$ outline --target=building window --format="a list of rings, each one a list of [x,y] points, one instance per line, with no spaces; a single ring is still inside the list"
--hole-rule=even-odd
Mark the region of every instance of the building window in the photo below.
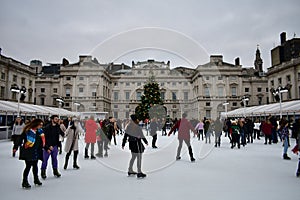
[[[177,97],[176,92],[172,92],[172,100],[177,100]]]
[[[114,101],[118,101],[119,97],[119,93],[118,92],[114,92]]]
[[[266,92],[269,92],[268,86],[266,89]]]
[[[69,77],[68,75],[66,78],[67,81],[70,81],[71,79],[70,75]]]
[[[58,91],[58,89],[57,88],[53,88],[53,93],[57,93]]]
[[[206,110],[206,118],[211,118],[211,111],[210,110]]]
[[[83,81],[84,79],[83,75],[82,77],[81,75],[79,78],[80,81]]]
[[[114,118],[118,119],[118,112],[114,112]]]
[[[280,78],[278,78],[278,84],[281,85],[282,83],[282,79]]]
[[[142,73],[139,69],[137,72],[137,74],[141,74]]]
[[[138,81],[137,86],[141,86],[141,82],[139,82]]]
[[[207,98],[208,97],[210,96],[210,92],[208,87],[205,87],[204,90],[204,94]]]
[[[1,86],[0,91],[0,98],[4,98],[5,91],[5,87]]]
[[[300,73],[298,73],[298,80],[300,80]]]
[[[84,92],[84,88],[83,87],[79,87],[79,93],[83,93]]]
[[[178,107],[175,105],[173,105],[172,108],[175,109]]]
[[[25,78],[23,76],[21,79],[21,84],[25,84]]]
[[[125,92],[125,98],[126,100],[130,100],[130,92]]]
[[[230,80],[236,80],[237,79],[236,76],[232,76],[231,75]]]
[[[165,74],[165,71],[163,70],[161,70],[161,74]]]
[[[139,102],[141,99],[141,92],[137,92],[136,94],[136,98]]]
[[[237,96],[237,88],[235,87],[231,87],[231,92],[232,96]]]
[[[41,88],[41,93],[44,93],[45,92],[45,88]]]
[[[262,90],[263,89],[259,87],[258,89],[257,87],[257,92],[261,92]]]
[[[249,91],[249,88],[245,88],[245,92],[248,93],[249,93],[250,89]]]
[[[233,102],[232,106],[236,107],[237,106],[237,102]]]
[[[13,82],[17,82],[17,75],[13,75]]]
[[[172,82],[172,86],[176,86],[176,82]]]
[[[184,100],[187,101],[188,99],[188,92],[184,92]]]
[[[206,106],[209,107],[211,105],[210,102],[206,102]]]
[[[70,104],[69,103],[65,103],[65,107],[70,107]]]
[[[29,80],[29,86],[32,86],[32,80]]]
[[[286,81],[289,82],[291,81],[291,76],[289,75],[286,76]]]
[[[126,82],[126,86],[130,86],[130,83],[128,82]]]
[[[210,80],[210,77],[208,76],[206,76],[206,80]]]
[[[224,88],[222,87],[218,87],[218,95],[219,97],[223,97],[225,95],[223,94]]]
[[[223,80],[223,77],[222,76],[218,76],[218,80]]]
[[[125,119],[126,117],[128,120],[129,116],[129,112],[127,111],[125,115]]]
[[[56,98],[53,98],[52,101],[52,105],[55,106],[57,105],[57,102],[59,105],[59,102],[56,101]]]
[[[71,89],[70,88],[66,88],[66,97],[70,97],[70,91]]]
[[[114,108],[117,109],[118,107],[118,105],[114,105]]]
[[[115,81],[114,86],[118,86],[118,83],[116,82]]]
[[[128,105],[126,105],[125,108],[128,109],[131,107]]]
[[[42,98],[40,98],[40,105],[45,105],[45,100],[42,96]]]
[[[96,107],[96,103],[94,101],[92,104],[93,107]]]
[[[96,92],[92,92],[92,97],[96,97],[97,96]]]
[[[160,95],[161,99],[164,100],[165,100],[165,92],[161,92]]]
[[[184,82],[184,86],[188,86],[188,82]]]
[[[274,80],[273,80],[270,82],[272,87],[273,85],[274,87]]]
[[[161,86],[164,86],[164,83],[160,83]]]
[[[3,72],[1,72],[1,79],[4,80],[5,80],[5,73]]]

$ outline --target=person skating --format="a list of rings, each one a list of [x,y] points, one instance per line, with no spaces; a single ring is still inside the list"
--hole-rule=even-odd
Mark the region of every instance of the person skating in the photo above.
[[[214,123],[215,139],[215,147],[220,147],[221,141],[221,137],[223,128],[223,124],[220,119],[221,118],[217,118]]]
[[[89,158],[88,151],[90,144],[91,146],[91,159],[96,159],[96,157],[94,155],[94,146],[96,142],[96,134],[97,130],[100,126],[100,125],[98,126],[95,121],[93,115],[91,115],[89,119],[85,122],[85,130],[86,128],[85,141],[86,144],[85,149],[85,153],[84,158],[87,159]]]
[[[196,131],[197,129],[198,135],[198,140],[200,140],[200,134],[202,138],[202,142],[204,139],[203,134],[204,136],[204,129],[203,131],[204,125],[204,124],[200,119],[195,128]]]
[[[288,128],[289,124],[287,120],[282,120],[282,124],[281,122],[280,127],[282,135],[283,147],[284,145],[283,154],[283,159],[288,160],[292,159],[287,155],[288,148],[289,146],[288,142],[289,138],[289,132]]]
[[[267,119],[265,123],[264,121],[262,124],[262,131],[265,137],[265,144],[264,142],[265,146],[268,142],[269,139],[269,144],[272,144],[272,125],[269,119]]]
[[[67,153],[65,159],[64,169],[66,170],[68,165],[68,161],[72,151],[74,152],[73,157],[73,167],[74,169],[78,169],[80,168],[77,163],[78,154],[79,154],[78,142],[80,133],[84,132],[79,124],[79,121],[76,119],[74,119],[71,123],[70,125],[65,132],[66,141],[65,144],[65,152]]]
[[[53,173],[56,178],[61,177],[61,175],[58,171],[58,158],[57,160],[58,153],[59,137],[60,135],[64,136],[64,134],[61,130],[59,123],[58,125],[59,119],[57,115],[52,115],[51,118],[51,122],[47,125],[45,126],[44,131],[46,142],[46,144],[43,151],[43,161],[41,169],[41,175],[43,179],[47,179],[46,172],[49,157],[51,156],[52,163]]]
[[[45,137],[42,129],[43,125],[43,121],[39,119],[35,119],[24,127],[24,129],[20,143],[21,146],[20,155],[19,159],[25,161],[26,166],[24,170],[23,175],[22,187],[26,189],[30,189],[32,187],[31,186],[28,181],[28,177],[31,167],[33,172],[34,180],[34,184],[40,186],[42,185],[38,177],[38,160],[43,160],[43,146],[45,146]]]
[[[135,116],[134,114],[130,116],[131,120],[128,125],[127,125],[122,143],[122,146],[123,150],[128,139],[129,145],[129,149],[131,150],[131,154],[132,156],[130,162],[129,161],[128,174],[129,176],[133,175],[137,175],[138,178],[143,178],[147,175],[143,173],[141,169],[142,163],[142,155],[145,149],[144,144],[143,146],[142,140],[148,146],[148,142],[144,135],[140,126],[139,125],[139,119],[138,121],[136,114]],[[136,173],[133,169],[133,165],[136,159],[137,159],[137,171]]]
[[[297,159],[299,159],[298,163],[298,167],[296,172],[296,176],[299,177],[300,177],[300,152],[299,154],[300,150],[300,118],[298,119],[296,119],[296,123],[293,126],[296,136],[296,138],[298,149],[298,154],[299,158]]]
[[[13,126],[12,133],[12,139],[13,143],[12,156],[15,157],[16,153],[18,150],[20,142],[21,142],[22,136],[21,137],[24,128],[25,126],[25,125],[22,120],[20,116],[17,116],[17,117]]]
[[[182,115],[182,119],[181,119],[174,125],[170,131],[169,131],[168,135],[169,137],[176,128],[178,129],[178,133],[179,147],[178,145],[176,160],[180,160],[181,159],[180,155],[183,141],[185,142],[188,148],[191,162],[195,162],[195,158],[193,156],[192,145],[191,147],[190,140],[190,130],[194,132],[194,134],[198,134],[190,122],[186,119],[187,115],[188,114],[184,113]]]
[[[238,126],[236,121],[233,121],[231,124],[230,132],[231,132],[231,146],[232,150],[237,144],[239,149],[240,149],[240,127]]]
[[[150,135],[153,137],[152,142],[152,148],[157,148],[156,144],[157,138],[157,134],[158,126],[159,126],[157,122],[156,123],[156,118],[153,118],[150,123]]]

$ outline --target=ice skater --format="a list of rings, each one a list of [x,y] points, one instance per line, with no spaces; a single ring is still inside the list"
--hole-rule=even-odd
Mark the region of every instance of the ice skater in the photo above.
[[[198,134],[190,122],[186,119],[187,115],[188,114],[184,113],[182,115],[182,119],[181,119],[174,125],[170,131],[169,130],[168,136],[170,136],[175,129],[178,129],[178,133],[179,147],[178,145],[176,160],[180,160],[181,159],[180,155],[183,141],[185,142],[188,148],[191,162],[194,162],[195,160],[190,142],[190,130],[194,132],[195,135]]]
[[[138,121],[136,114],[135,116],[134,114],[130,116],[131,120],[127,126],[125,130],[125,134],[122,142],[122,146],[123,150],[128,139],[129,145],[129,149],[131,150],[131,154],[132,156],[130,162],[129,161],[128,174],[129,176],[133,175],[137,175],[138,178],[143,178],[147,175],[143,173],[141,169],[142,163],[142,155],[145,149],[144,144],[143,146],[142,140],[148,146],[148,142],[144,135],[142,131],[142,129],[139,125],[139,119]],[[137,159],[137,171],[136,173],[133,169],[133,165],[136,159]]]

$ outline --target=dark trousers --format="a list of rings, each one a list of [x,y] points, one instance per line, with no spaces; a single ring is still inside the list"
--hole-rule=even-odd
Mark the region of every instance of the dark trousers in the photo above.
[[[128,170],[129,172],[133,172],[133,165],[136,159],[137,159],[137,169],[138,173],[142,173],[141,169],[142,157],[142,153],[137,153],[131,152],[132,157],[131,158],[130,163],[129,161],[129,166]]]
[[[13,150],[16,150],[17,151],[19,147],[20,143],[21,145],[22,136],[20,135],[14,135],[13,138]]]
[[[257,139],[260,139],[260,130],[254,129],[254,134],[253,138],[256,139],[257,136]]]
[[[231,148],[235,147],[237,143],[239,149],[240,147],[240,134],[234,133],[232,135],[232,140],[231,141],[232,145]]]
[[[31,167],[32,167],[32,171],[34,176],[34,179],[37,179],[38,177],[38,160],[32,161],[27,161],[26,159],[25,164],[26,166],[23,173],[23,180],[27,181],[28,177]]]
[[[103,149],[107,155],[108,145],[109,141],[106,139],[102,139],[101,141],[97,141],[98,149],[98,153],[101,157],[103,154]]]
[[[200,140],[200,134],[203,142],[204,139],[204,131],[202,130],[198,130],[198,140]]]
[[[156,134],[151,137],[153,137],[152,142],[152,147],[155,147],[156,145],[157,138],[157,134]]]
[[[180,157],[180,153],[182,148],[183,140],[189,148],[191,145],[190,144],[190,140],[188,139],[184,140],[182,139],[178,139],[179,141],[179,145],[177,151],[177,158]]]
[[[271,142],[272,140],[272,135],[269,135],[265,134],[265,143],[263,144],[267,144],[267,140],[269,140],[269,144],[273,143]]]

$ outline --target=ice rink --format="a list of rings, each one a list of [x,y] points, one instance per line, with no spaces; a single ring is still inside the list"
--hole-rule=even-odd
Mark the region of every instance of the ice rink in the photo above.
[[[222,143],[220,148],[214,148],[214,140],[212,136],[212,143],[208,144],[195,138],[191,139],[196,160],[195,164],[190,162],[185,144],[183,144],[181,161],[174,161],[178,144],[177,137],[173,135],[169,137],[163,136],[159,133],[157,145],[159,149],[153,149],[148,145],[143,156],[143,171],[148,175],[144,180],[126,176],[130,154],[127,145],[123,151],[121,147],[122,136],[117,136],[117,145],[111,144],[108,158],[98,158],[94,160],[83,160],[84,140],[80,138],[79,170],[72,169],[72,157],[70,158],[68,170],[63,170],[65,151],[59,157],[59,170],[62,174],[62,178],[56,178],[52,175],[51,160],[49,159],[47,174],[48,178],[44,181],[40,178],[43,183],[41,187],[34,186],[32,174],[30,171],[29,182],[33,187],[29,190],[21,189],[22,174],[25,162],[11,156],[12,143],[8,141],[0,141],[0,174],[1,179],[0,194],[3,200],[27,199],[33,200],[38,199],[42,200],[67,199],[73,200],[92,199],[107,200],[111,199],[116,200],[156,200],[166,199],[170,200],[189,199],[201,199],[205,200],[216,199],[245,200],[262,199],[267,200],[300,199],[300,179],[295,176],[298,159],[297,155],[293,155],[289,147],[289,156],[293,159],[289,161],[282,159],[282,144],[263,145],[264,140],[255,140],[253,144],[249,144],[245,147],[231,149],[228,138],[222,136]],[[151,145],[151,136],[147,136],[148,141]],[[291,139],[291,147],[294,146],[295,141]],[[95,154],[98,150],[95,145]]]

